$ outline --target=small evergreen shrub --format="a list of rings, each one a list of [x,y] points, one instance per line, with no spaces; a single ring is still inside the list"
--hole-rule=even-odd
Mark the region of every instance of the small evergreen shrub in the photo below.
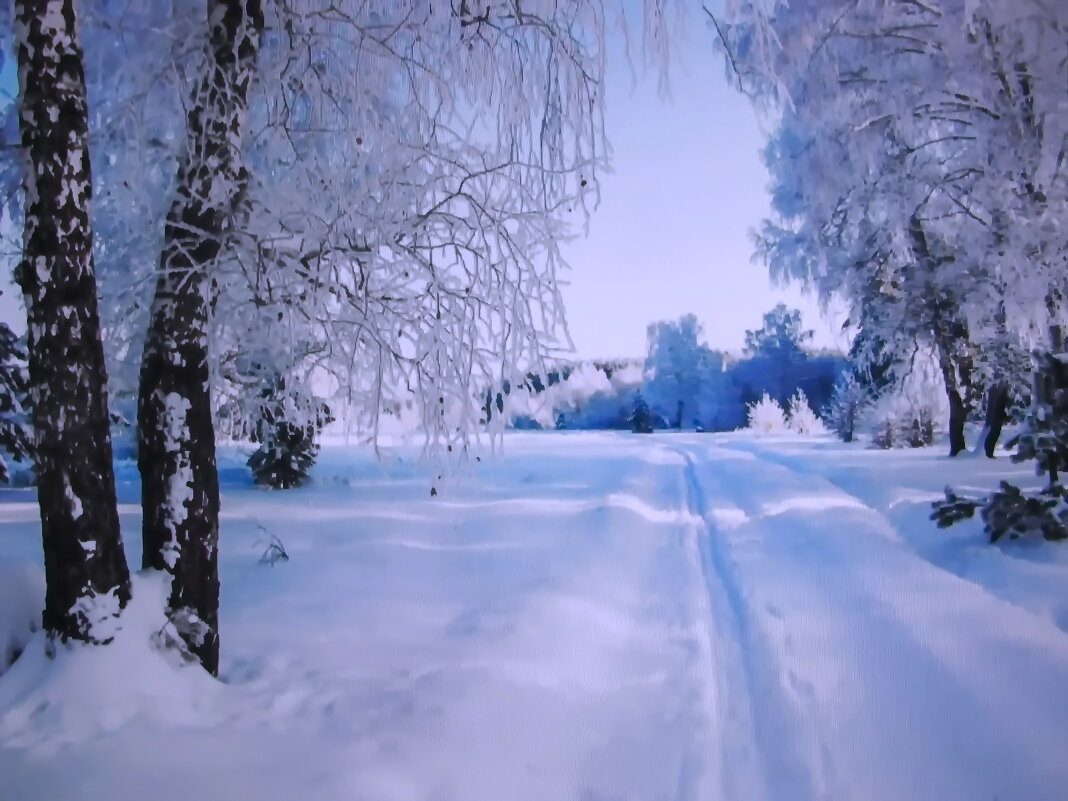
[[[304,424],[290,422],[282,417],[283,409],[276,408],[270,412],[271,420],[265,420],[259,431],[260,447],[250,456],[248,463],[255,483],[275,489],[288,489],[301,486],[306,483],[310,469],[315,463],[320,447],[316,440],[318,434],[331,420],[329,406],[320,402],[312,420]]]
[[[785,414],[781,406],[765,392],[759,401],[749,404],[747,408],[748,424],[748,429],[761,433],[783,433],[789,430]]]
[[[787,426],[797,434],[817,434],[826,432],[826,427],[813,410],[804,391],[799,388],[789,401]]]

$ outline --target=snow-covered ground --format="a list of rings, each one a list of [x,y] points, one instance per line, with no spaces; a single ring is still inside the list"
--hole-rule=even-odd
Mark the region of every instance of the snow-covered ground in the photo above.
[[[159,621],[163,585],[157,576],[138,577],[126,628],[111,647],[43,657],[40,634],[0,680],[0,799],[226,799],[346,801],[721,801],[1063,799],[1068,777],[1068,550],[1044,543],[985,544],[975,521],[941,532],[927,518],[946,481],[961,489],[994,487],[999,476],[1028,476],[1005,459],[948,459],[935,451],[875,452],[818,439],[685,434],[629,435],[561,432],[508,436],[504,456],[475,465],[474,477],[431,498],[426,468],[396,452],[384,471],[366,452],[327,447],[310,487],[274,493],[249,487],[238,458],[223,459],[222,602],[222,683],[173,664],[144,644]],[[0,613],[0,635],[24,633],[42,590],[36,507],[26,489],[0,492]],[[130,563],[139,564],[136,473],[126,464],[118,473]],[[258,563],[265,534],[281,538],[291,559],[269,566]]]

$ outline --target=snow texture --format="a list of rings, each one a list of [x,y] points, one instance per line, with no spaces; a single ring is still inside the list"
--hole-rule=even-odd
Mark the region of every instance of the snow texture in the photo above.
[[[368,452],[327,444],[307,486],[280,494],[252,488],[236,448],[224,452],[221,553],[223,657],[219,682],[150,644],[165,623],[166,577],[141,574],[113,645],[60,649],[50,661],[39,633],[0,681],[0,794],[20,801],[111,798],[404,801],[426,799],[761,801],[951,799],[1061,800],[1068,782],[1068,551],[1045,542],[986,545],[977,520],[940,532],[927,517],[951,466],[961,489],[991,488],[1003,477],[1026,485],[1030,470],[1003,460],[946,461],[941,449],[878,451],[836,443],[829,437],[543,432],[508,436],[502,456],[477,463],[472,478],[429,498],[427,471],[413,460],[417,446],[387,451],[381,465]],[[41,582],[7,580],[21,570],[35,576],[40,533],[29,497],[12,491],[0,505],[0,589],[20,597],[0,599],[0,631],[13,608],[34,609],[41,603]],[[119,463],[120,510],[127,532],[139,524],[135,469]],[[259,563],[265,533],[281,538],[291,559],[271,566]]]

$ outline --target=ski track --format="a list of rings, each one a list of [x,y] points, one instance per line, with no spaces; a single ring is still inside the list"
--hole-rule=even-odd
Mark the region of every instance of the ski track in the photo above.
[[[820,475],[796,469],[786,460],[747,445],[701,448],[694,443],[686,449],[692,492],[708,524],[706,573],[712,599],[729,607],[729,621],[717,624],[714,636],[735,636],[741,649],[753,714],[750,737],[756,737],[766,798],[783,799],[1027,798],[1060,799],[1068,774],[1064,763],[1050,758],[1050,742],[1068,745],[1068,709],[1062,688],[1068,680],[1068,638],[1050,623],[922,559],[908,548],[885,515]]]
[[[810,779],[805,765],[788,752],[789,733],[784,727],[793,715],[768,669],[773,663],[766,643],[752,627],[751,616],[717,532],[715,519],[731,512],[721,507],[711,513],[691,452],[679,450],[685,461],[684,471],[687,505],[691,514],[700,521],[693,532],[692,550],[703,585],[704,597],[696,603],[707,615],[705,638],[706,702],[714,732],[716,783],[715,793],[706,790],[685,798],[750,799],[806,798]]]

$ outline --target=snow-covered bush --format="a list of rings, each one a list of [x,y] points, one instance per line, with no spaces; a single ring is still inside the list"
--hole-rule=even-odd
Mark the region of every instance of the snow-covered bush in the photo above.
[[[933,445],[935,438],[935,427],[933,414],[928,407],[920,407],[895,413],[888,410],[883,410],[869,421],[869,428],[871,432],[871,442],[874,447],[882,449],[901,448],[917,448]]]
[[[822,415],[827,427],[846,443],[853,442],[864,406],[870,401],[869,392],[857,379],[853,371],[845,371],[836,382],[830,401],[825,407]]]
[[[748,429],[761,433],[784,433],[789,431],[785,413],[780,405],[765,392],[760,400],[748,405]]]
[[[861,404],[856,431],[867,433],[874,447],[886,449],[892,448],[921,447],[933,445],[939,430],[935,424],[936,420],[945,419],[946,414],[940,378],[922,375],[917,371],[906,381],[886,387],[878,398]]]
[[[787,426],[797,434],[817,434],[826,432],[826,427],[813,410],[804,391],[799,388],[789,401]]]
[[[247,461],[255,483],[275,489],[288,489],[303,485],[318,455],[319,447],[316,438],[325,425],[331,422],[331,411],[325,403],[318,402],[314,414],[305,419],[281,401],[269,406],[265,405],[262,418],[256,433],[260,446]]]
[[[561,418],[568,429],[629,429],[634,405],[634,393],[642,384],[642,366],[638,360],[615,361],[585,361],[549,371],[545,376],[529,373],[513,381],[506,381],[499,389],[487,392],[483,413],[491,419],[503,419],[509,428],[561,428]],[[655,420],[656,416],[650,408],[651,417]]]
[[[288,489],[303,485],[318,454],[319,446],[314,439],[314,432],[305,427],[282,421],[275,426],[270,435],[250,457],[248,463],[255,483],[275,489]]]

